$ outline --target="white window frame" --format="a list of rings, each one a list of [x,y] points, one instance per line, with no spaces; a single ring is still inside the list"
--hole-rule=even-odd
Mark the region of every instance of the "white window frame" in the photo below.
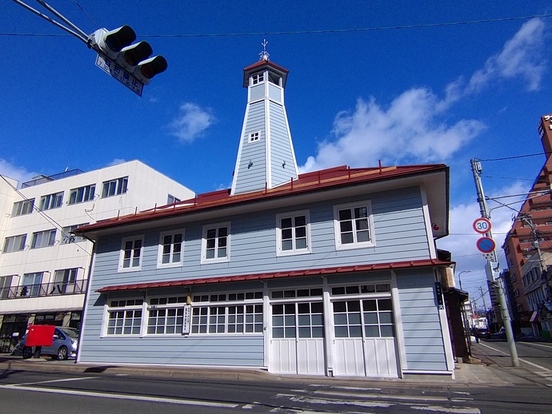
[[[125,237],[122,240],[120,254],[118,272],[124,272],[137,271],[141,270],[141,266],[143,258],[144,244],[144,235],[137,235],[133,236]],[[134,259],[136,259],[135,254],[136,249],[135,244],[138,240],[141,242],[139,251],[138,264],[139,265],[133,266]],[[132,242],[132,246],[130,249],[130,257],[126,258],[124,254],[128,250],[125,245],[129,242]],[[124,266],[126,260],[127,258],[130,262],[129,266]]]
[[[177,267],[182,266],[183,262],[184,250],[184,240],[185,232],[183,228],[178,230],[173,230],[161,232],[160,235],[158,250],[158,267]],[[174,249],[176,245],[174,241],[174,236],[181,235],[180,248],[180,258],[177,262],[172,260],[174,255]],[[165,248],[164,239],[169,236],[171,237],[170,252],[165,253]],[[169,255],[169,262],[163,264],[163,256],[167,254]]]
[[[102,187],[102,198],[106,198],[127,193],[128,185],[128,176],[115,179],[104,181]]]
[[[276,215],[276,241],[277,243],[276,248],[277,256],[283,256],[301,254],[308,254],[312,252],[311,247],[311,240],[310,217],[309,210],[303,210],[287,213],[283,213]],[[297,227],[295,223],[296,218],[305,216],[306,248],[297,248],[297,238],[296,231]],[[291,229],[292,233],[291,238],[292,248],[288,250],[284,250],[282,245],[283,241],[282,220],[287,219],[288,218],[292,219],[292,225]]]
[[[80,187],[71,189],[68,202],[69,205],[77,204],[94,200],[95,194],[96,184],[91,184],[84,186]]]
[[[19,201],[14,203],[12,210],[12,217],[15,217],[30,214],[33,212],[34,208],[34,203],[35,199],[33,198],[31,199]]]
[[[185,316],[185,308],[187,301],[187,295],[182,295],[164,296],[158,297],[156,296],[148,298],[147,311],[145,322],[144,335],[150,336],[171,335],[183,335]],[[159,313],[164,313],[164,315],[159,315]],[[172,330],[174,332],[167,332]]]
[[[261,133],[260,131],[255,131],[248,134],[248,142],[251,143],[259,142],[260,141]]]
[[[62,228],[62,237],[61,244],[63,245],[80,242],[84,241],[84,237],[72,234],[74,230],[80,226],[82,226],[87,224],[89,223],[82,223],[80,224],[68,226]]]
[[[374,247],[376,243],[372,210],[370,200],[339,205],[334,206],[334,222],[335,244],[336,250],[341,250],[361,248]],[[339,217],[339,212],[343,210],[351,210],[353,211],[358,208],[366,208],[367,212],[367,221],[369,236],[369,240],[359,242],[357,238],[358,236],[355,224],[356,222],[354,216],[351,220],[353,225],[351,233],[353,237],[353,242],[349,243],[343,243],[342,240],[341,223]]]
[[[60,192],[54,193],[46,195],[41,197],[40,205],[40,209],[43,210],[49,210],[61,207],[63,202],[63,198],[64,192],[62,191]]]
[[[19,235],[11,236],[5,238],[3,249],[3,253],[9,253],[13,252],[22,251],[25,249],[27,236],[26,234],[21,234]]]
[[[31,249],[37,249],[41,248],[54,246],[56,241],[57,229],[49,229],[42,231],[34,232],[32,235],[31,245]]]
[[[102,329],[102,337],[116,337],[127,336],[138,337],[142,336],[142,332],[144,325],[145,310],[146,304],[142,298],[125,298],[127,299],[115,300],[110,300],[104,307],[105,311],[104,316],[104,321]],[[114,318],[123,321],[122,325],[109,326],[109,321],[113,319],[109,316],[114,313],[122,313],[122,318]],[[125,333],[125,328],[129,328],[134,332],[138,327],[138,332]],[[119,303],[123,302],[122,306],[110,306],[114,301]],[[140,311],[140,316],[135,316],[135,312]],[[139,325],[133,323],[139,318]],[[128,325],[127,321],[131,321],[132,323]],[[132,317],[131,315],[127,312],[132,312]],[[114,332],[109,332],[111,328]]]
[[[207,225],[203,226],[202,237],[201,264],[209,263],[213,263],[228,262],[230,259],[231,231],[230,222],[220,223]],[[207,258],[207,235],[210,230],[216,230],[215,243],[214,249],[215,257],[211,258]],[[221,228],[227,228],[226,243],[226,256],[218,256],[218,250],[220,249],[219,240],[220,239],[219,232]]]

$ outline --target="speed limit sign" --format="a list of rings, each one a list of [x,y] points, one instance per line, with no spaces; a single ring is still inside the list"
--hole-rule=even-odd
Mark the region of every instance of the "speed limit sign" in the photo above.
[[[485,234],[491,231],[491,223],[489,219],[482,217],[476,219],[473,223],[473,227],[476,232],[480,234]]]

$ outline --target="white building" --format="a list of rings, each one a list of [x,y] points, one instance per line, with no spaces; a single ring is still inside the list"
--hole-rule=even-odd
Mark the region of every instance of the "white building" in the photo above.
[[[127,215],[139,210],[172,203],[195,196],[192,191],[139,161],[132,161],[84,173],[79,170],[73,170],[51,176],[39,176],[18,186],[15,180],[0,175],[0,351],[7,352],[17,339],[18,334],[30,323],[43,323],[79,327],[85,296],[89,266],[94,246],[90,241],[70,234],[77,226],[120,215]]]

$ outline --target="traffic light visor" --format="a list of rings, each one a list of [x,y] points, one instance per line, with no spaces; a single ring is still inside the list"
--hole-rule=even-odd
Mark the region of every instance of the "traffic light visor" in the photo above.
[[[123,26],[108,32],[105,36],[104,41],[105,45],[113,52],[119,52],[126,46],[130,45],[136,38],[136,34],[134,30],[128,25]]]
[[[168,65],[167,61],[164,57],[159,55],[146,60],[140,63],[138,68],[139,68],[141,74],[147,79],[152,79],[156,75],[163,72],[167,69]]]
[[[140,42],[126,47],[121,50],[122,57],[123,55],[124,62],[130,66],[136,66],[140,62],[145,60],[152,54],[153,50],[151,46],[145,40]]]

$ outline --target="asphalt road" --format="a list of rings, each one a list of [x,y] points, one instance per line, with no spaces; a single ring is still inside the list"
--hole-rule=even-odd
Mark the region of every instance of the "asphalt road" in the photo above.
[[[525,368],[533,372],[542,374],[548,371],[552,376],[552,343],[548,342],[530,342],[518,341],[515,343],[520,364]],[[505,340],[501,341],[481,340],[480,345],[488,348],[492,352],[487,352],[486,355],[492,362],[499,366],[506,367],[511,366],[512,361],[508,344]]]
[[[177,413],[310,413],[452,413],[457,414],[502,413],[517,413],[529,411],[533,413],[550,413],[552,405],[552,395],[549,388],[538,384],[520,387],[466,386],[462,387],[446,385],[425,384],[407,385],[396,383],[366,382],[358,381],[351,385],[334,385],[312,381],[271,381],[255,382],[208,379],[166,379],[141,376],[94,373],[55,373],[13,370],[4,372],[0,379],[0,413],[49,414],[63,414],[86,413],[95,414],[156,413],[170,414]]]

